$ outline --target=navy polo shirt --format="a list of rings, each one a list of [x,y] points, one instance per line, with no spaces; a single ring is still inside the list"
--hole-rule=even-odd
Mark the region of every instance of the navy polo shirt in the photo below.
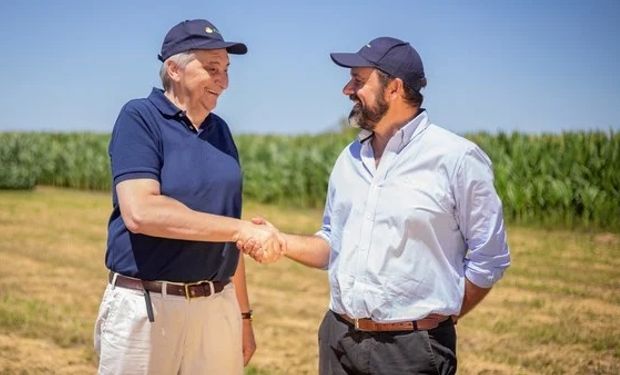
[[[237,150],[228,127],[224,120],[211,112],[197,132],[186,115],[168,100],[161,89],[154,89],[148,98],[131,100],[122,108],[114,127],[109,147],[113,182],[113,186],[124,180],[146,178],[157,180],[160,184],[161,194],[178,200],[193,210],[230,217],[239,218],[241,213],[241,201],[242,179]],[[116,191],[113,187],[113,212],[109,220],[106,265],[110,270],[126,275],[146,280],[163,280],[179,282],[192,282],[200,280],[226,280],[234,274],[240,253],[234,244],[169,239],[131,233],[126,227],[121,216]]]

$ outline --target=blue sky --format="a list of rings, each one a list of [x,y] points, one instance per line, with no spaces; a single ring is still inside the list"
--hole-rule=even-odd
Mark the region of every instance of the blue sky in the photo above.
[[[214,111],[226,119],[234,133],[314,133],[332,129],[349,111],[352,103],[340,92],[350,73],[330,62],[329,52],[354,52],[376,36],[392,36],[409,41],[422,56],[429,84],[425,91],[425,105],[433,122],[458,133],[482,130],[501,131],[554,132],[583,129],[620,129],[620,1],[533,1],[339,1],[335,0],[293,1],[243,1],[223,0],[201,1],[112,0],[102,1],[53,1],[3,0],[0,4],[0,45],[3,49],[0,77],[3,87],[0,103],[0,130],[92,131],[110,132],[120,107],[129,99],[147,96],[153,86],[159,86],[157,53],[169,28],[183,19],[206,18],[213,22],[228,40],[246,42],[250,52],[245,56],[231,56],[230,86]]]

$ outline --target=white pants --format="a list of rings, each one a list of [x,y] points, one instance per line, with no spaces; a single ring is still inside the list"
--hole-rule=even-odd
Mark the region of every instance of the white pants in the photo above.
[[[167,375],[182,374],[203,374],[232,375],[243,374],[242,337],[241,316],[233,285],[231,282],[219,293],[206,297],[187,299],[181,296],[150,293],[154,315],[154,323],[148,320],[144,295],[141,291],[108,285],[105,291],[95,326],[94,345],[100,360],[98,374],[163,374]]]

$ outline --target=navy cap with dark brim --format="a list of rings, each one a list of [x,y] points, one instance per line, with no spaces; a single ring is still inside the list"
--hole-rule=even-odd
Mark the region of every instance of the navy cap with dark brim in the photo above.
[[[197,19],[199,20],[186,20],[176,25],[169,31],[164,40],[160,54],[158,55],[158,59],[163,62],[170,57],[176,54],[192,50],[197,50],[226,49],[227,53],[241,55],[247,53],[247,46],[242,43],[225,41],[215,26],[207,20]]]
[[[393,77],[399,78],[408,86],[416,90],[418,90],[426,85],[424,70],[422,62],[420,57],[416,50],[407,42],[391,37],[380,37],[374,39],[365,45],[356,53],[331,53],[330,56],[334,63],[342,67],[350,68],[365,67],[374,68],[382,71]]]

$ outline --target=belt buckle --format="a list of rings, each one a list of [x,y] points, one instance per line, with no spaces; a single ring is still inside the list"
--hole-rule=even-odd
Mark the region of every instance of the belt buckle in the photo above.
[[[184,295],[186,299],[190,299],[195,297],[190,294],[190,287],[195,286],[197,286],[207,284],[209,285],[210,292],[209,296],[215,294],[215,290],[214,283],[211,281],[205,280],[207,281],[200,281],[192,283],[187,283],[183,284],[184,286]]]

